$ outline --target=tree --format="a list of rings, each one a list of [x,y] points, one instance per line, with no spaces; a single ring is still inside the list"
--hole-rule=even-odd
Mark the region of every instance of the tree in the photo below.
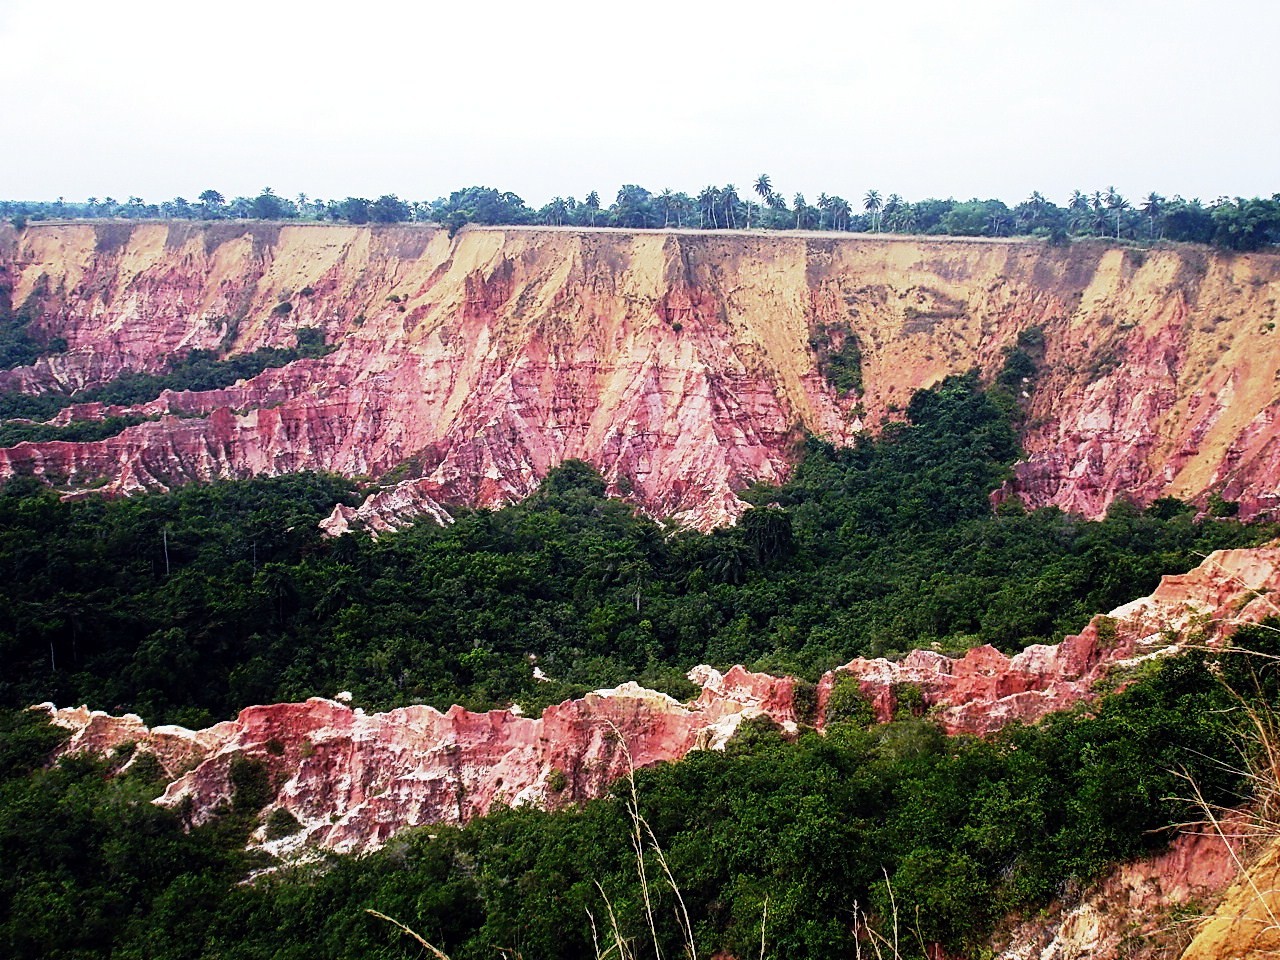
[[[358,225],[368,223],[370,218],[370,201],[364,198],[349,197],[331,206],[331,214],[334,218]]]
[[[802,193],[797,192],[794,196],[793,200],[795,212],[795,223],[796,229],[800,229],[802,225],[802,219],[806,211],[806,200]]]
[[[539,212],[542,222],[547,225],[554,226],[562,225],[569,212],[569,206],[563,197],[556,196]]]
[[[1156,225],[1164,210],[1165,198],[1152,191],[1143,201],[1142,212],[1147,215],[1149,224],[1149,239],[1156,240]]]
[[[717,210],[719,202],[719,190],[712,186],[707,186],[700,191],[697,198],[700,219],[699,224],[700,228],[706,228],[709,222],[711,229],[718,227]]]
[[[883,217],[888,218],[891,230],[894,228],[906,204],[901,196],[895,193],[891,193],[885,201],[881,212]]]
[[[1115,237],[1119,240],[1120,233],[1122,212],[1130,208],[1129,201],[1117,193],[1113,186],[1107,187],[1106,202],[1107,209],[1115,215]]]
[[[588,212],[589,222],[590,226],[594,227],[596,219],[600,209],[600,199],[597,191],[591,190],[584,200],[584,205]]]
[[[674,200],[674,196],[673,191],[669,188],[664,188],[658,196],[658,202],[663,214],[663,225],[664,229],[669,227]]]
[[[754,183],[753,188],[756,193],[766,205],[771,205],[775,195],[772,186],[770,178],[767,174],[762,173]],[[748,230],[750,226],[750,205],[748,205]]]
[[[725,224],[731,229],[736,229],[736,213],[741,201],[733,184],[727,184],[720,192],[720,200],[725,212]]]
[[[1072,230],[1078,230],[1089,222],[1090,204],[1087,196],[1077,189],[1072,194],[1068,201],[1068,209],[1070,216],[1069,225]]]
[[[369,206],[368,213],[369,219],[377,223],[391,223],[407,221],[412,217],[409,205],[393,194],[381,196]]]
[[[650,192],[645,188],[632,184],[624,184],[618,191],[612,212],[617,226],[633,228],[645,228],[651,226],[654,217]]]
[[[253,217],[258,219],[271,220],[283,218],[287,213],[285,202],[269,187],[264,187],[260,194],[253,199],[251,207]]]
[[[868,190],[864,198],[864,210],[871,216],[873,229],[877,232],[879,231],[879,215],[883,205],[880,194],[876,189]]]

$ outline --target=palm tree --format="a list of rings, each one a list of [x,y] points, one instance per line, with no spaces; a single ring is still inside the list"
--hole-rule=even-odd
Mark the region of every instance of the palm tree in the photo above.
[[[741,201],[733,184],[728,184],[720,191],[720,199],[725,209],[726,225],[731,229],[736,229],[736,210]]]
[[[1067,208],[1071,215],[1069,223],[1070,229],[1077,230],[1088,222],[1088,217],[1090,206],[1088,198],[1078,188],[1072,194],[1068,201]]]
[[[1113,186],[1109,186],[1107,190],[1106,199],[1106,205],[1109,211],[1114,213],[1115,217],[1115,236],[1118,240],[1120,235],[1121,217],[1123,211],[1130,208],[1130,203],[1122,196],[1118,194]]]
[[[820,231],[823,228],[824,216],[831,207],[831,198],[824,191],[818,195],[816,205],[819,211],[819,220],[818,227]]]
[[[1162,216],[1166,199],[1153,191],[1145,199],[1141,210],[1149,217],[1149,227],[1150,239],[1155,240],[1156,226],[1157,220]]]
[[[716,212],[719,201],[719,192],[715,187],[707,186],[700,191],[697,198],[700,218],[699,228],[705,228],[707,219],[711,221],[712,228],[718,227]]]
[[[806,208],[805,196],[801,193],[797,192],[793,199],[796,217],[796,229],[801,229],[802,217]]]
[[[1032,230],[1040,224],[1046,207],[1049,205],[1047,199],[1038,191],[1033,191],[1023,205],[1027,213],[1026,222],[1028,229]]]
[[[657,198],[661,206],[664,217],[664,229],[669,227],[671,213],[674,197],[673,191],[669,188],[664,188],[660,193]]]
[[[774,193],[772,186],[770,177],[766,174],[761,174],[757,179],[754,185],[754,190],[761,198],[764,203],[768,204]]]
[[[899,195],[892,192],[884,202],[881,212],[882,216],[889,218],[890,229],[892,230],[897,219],[900,214],[904,204],[903,198]]]
[[[871,216],[873,229],[879,232],[879,214],[883,205],[880,194],[877,190],[872,189],[867,192],[864,198],[864,210]]]
[[[772,206],[772,202],[774,193],[769,175],[762,173],[754,183],[753,188],[756,193],[765,205]],[[748,203],[748,230],[750,227],[750,215],[751,205]]]
[[[833,220],[833,229],[840,230],[848,230],[851,218],[852,210],[850,203],[841,197],[831,197],[829,202]]]
[[[683,192],[678,192],[672,197],[671,205],[676,217],[677,224],[677,228],[683,228],[684,220],[692,210],[693,202],[689,196]]]

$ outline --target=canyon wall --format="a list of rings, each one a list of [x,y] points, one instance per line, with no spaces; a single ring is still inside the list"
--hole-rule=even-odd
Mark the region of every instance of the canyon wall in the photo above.
[[[153,418],[104,441],[21,444],[0,451],[0,476],[33,471],[69,491],[164,489],[176,482],[315,469],[392,480],[357,510],[337,509],[329,529],[385,525],[451,503],[496,505],[526,496],[554,464],[574,456],[598,466],[613,492],[656,514],[706,527],[732,520],[745,507],[735,494],[755,480],[785,480],[805,430],[842,443],[900,413],[914,390],[975,366],[991,376],[1023,330],[1043,331],[1043,370],[1028,400],[1027,458],[1002,494],[1099,516],[1115,496],[1201,498],[1216,491],[1252,515],[1277,504],[1280,256],[1230,255],[1187,246],[1136,251],[1094,242],[1055,248],[1042,243],[855,236],[468,227],[453,238],[437,228],[243,223],[42,224],[0,232],[0,280],[39,338],[62,337],[68,350],[0,375],[0,391],[68,391],[105,382],[124,371],[162,371],[170,358],[197,347],[232,355],[264,346],[291,346],[299,328],[319,328],[336,349],[216,391],[169,393],[137,408],[72,407],[61,420],[130,412]],[[861,350],[861,388],[842,395],[823,372],[852,336]]]

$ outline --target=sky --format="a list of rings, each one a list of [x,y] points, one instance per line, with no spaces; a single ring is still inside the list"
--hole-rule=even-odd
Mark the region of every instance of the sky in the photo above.
[[[0,199],[193,198],[208,187],[229,196],[257,194],[265,185],[284,195],[336,198],[394,193],[407,200],[430,200],[472,183],[514,191],[535,207],[558,195],[582,197],[594,188],[607,203],[623,183],[688,191],[733,182],[744,195],[762,172],[784,196],[825,192],[856,200],[870,188],[915,200],[930,197],[1023,199],[1034,189],[1063,204],[1071,191],[1115,188],[1127,196],[1268,196],[1280,190],[1280,72],[1272,49],[1280,33],[1280,5],[1271,0],[1072,0],[905,0],[763,3],[654,0],[633,4],[570,0],[459,2],[231,0],[199,5],[173,0],[0,0]]]

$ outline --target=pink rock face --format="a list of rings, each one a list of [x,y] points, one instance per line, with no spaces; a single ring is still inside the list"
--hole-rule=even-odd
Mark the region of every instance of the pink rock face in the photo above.
[[[601,795],[631,768],[682,757],[694,748],[721,748],[742,720],[776,709],[782,723],[788,714],[790,681],[750,673],[738,667],[724,678],[709,668],[701,668],[709,686],[699,700],[687,706],[631,683],[547,708],[540,719],[524,718],[511,709],[476,714],[455,706],[444,713],[421,705],[370,715],[328,699],[246,708],[236,719],[196,733],[166,726],[148,730],[136,716],[116,718],[82,708],[58,710],[46,703],[55,723],[75,731],[65,750],[108,753],[124,742],[156,755],[173,780],[158,803],[173,806],[189,804],[191,823],[203,823],[231,798],[230,767],[235,757],[248,757],[265,763],[275,788],[275,805],[296,815],[304,830],[290,842],[306,841],[344,852],[374,849],[403,827],[435,823],[460,823],[484,814],[496,803],[556,807]]]
[[[991,646],[975,647],[956,660],[927,650],[914,650],[901,661],[856,659],[821,678],[817,699],[823,717],[837,675],[853,675],[881,721],[893,718],[902,686],[917,687],[931,713],[948,733],[989,734],[1014,721],[1031,722],[1091,696],[1094,685],[1113,666],[1176,653],[1185,639],[1208,642],[1232,632],[1238,624],[1255,622],[1280,613],[1268,594],[1280,588],[1280,546],[1216,551],[1190,573],[1163,577],[1154,593],[1095,618],[1080,634],[1066,637],[1059,645],[1032,645],[1010,658]]]
[[[1002,495],[1099,516],[1118,495],[1144,502],[1164,494],[1203,499],[1209,490],[1240,501],[1243,516],[1273,509],[1280,477],[1280,336],[1271,326],[1280,292],[1280,258],[1273,254],[1223,255],[1192,248],[1126,251],[1099,244],[992,243],[934,239],[468,228],[452,239],[432,227],[175,223],[31,225],[19,235],[0,227],[0,279],[36,316],[34,333],[67,340],[69,351],[0,375],[0,390],[73,389],[105,382],[124,371],[160,372],[170,358],[197,347],[233,355],[266,346],[291,346],[300,328],[320,328],[337,349],[218,391],[166,394],[135,409],[76,406],[57,421],[129,413],[158,417],[101,442],[22,444],[0,451],[0,477],[31,470],[74,495],[167,488],[174,483],[314,469],[376,478],[398,467],[400,482],[329,518],[328,530],[393,527],[422,512],[441,518],[444,504],[497,505],[525,497],[557,463],[574,456],[597,466],[610,488],[651,512],[704,528],[733,521],[745,507],[736,494],[753,481],[784,481],[805,430],[840,444],[902,410],[914,390],[975,366],[992,375],[1022,331],[1041,330],[1045,364],[1028,402],[1027,459]],[[862,358],[863,394],[839,395],[820,371],[816,344],[838,345],[856,335]]]
[[[1152,596],[1130,603],[1055,646],[1034,646],[1010,658],[989,647],[976,648],[957,660],[919,649],[900,662],[859,659],[824,676],[817,689],[817,717],[797,716],[796,680],[753,673],[737,665],[725,674],[705,665],[690,671],[703,692],[687,705],[632,683],[547,708],[540,719],[525,718],[513,709],[474,714],[456,706],[443,713],[427,706],[411,706],[371,715],[332,700],[250,707],[233,720],[196,733],[169,726],[148,730],[139,718],[42,705],[56,723],[74,732],[66,749],[108,753],[123,742],[155,754],[172,780],[159,803],[188,806],[193,823],[205,822],[231,796],[229,769],[235,756],[250,757],[266,765],[275,789],[274,805],[295,815],[303,827],[293,839],[275,842],[278,850],[308,842],[341,851],[373,850],[402,828],[423,824],[464,822],[488,812],[495,803],[556,807],[599,796],[631,768],[681,758],[694,749],[721,749],[743,720],[766,715],[789,731],[808,718],[825,727],[825,710],[837,673],[853,674],[883,721],[891,718],[903,683],[919,686],[926,706],[949,733],[988,734],[1013,721],[1031,721],[1093,695],[1093,685],[1110,667],[1174,653],[1183,639],[1211,641],[1231,631],[1236,623],[1256,621],[1276,612],[1266,592],[1280,589],[1280,547],[1215,552],[1194,572],[1165,578]]]
[[[1179,955],[1168,949],[1179,941],[1180,930],[1174,912],[1196,906],[1198,912],[1216,900],[1238,874],[1237,856],[1249,826],[1247,817],[1233,817],[1224,824],[1224,838],[1209,830],[1195,830],[1178,835],[1164,853],[1122,864],[1076,899],[1053,902],[1036,916],[1007,924],[996,936],[996,960],[1070,960],[1086,957],[1095,960],[1148,960]]]

